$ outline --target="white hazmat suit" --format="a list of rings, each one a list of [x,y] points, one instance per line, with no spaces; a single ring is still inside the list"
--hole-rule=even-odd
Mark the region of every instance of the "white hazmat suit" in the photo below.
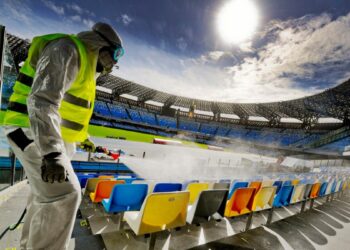
[[[79,70],[80,58],[74,42],[67,37],[50,42],[40,54],[38,58],[32,60],[32,65],[36,70],[31,92],[27,102],[31,128],[6,127],[9,143],[15,154],[23,166],[29,181],[31,192],[28,199],[27,210],[20,243],[22,249],[48,249],[57,250],[68,249],[69,242],[73,228],[76,214],[81,200],[81,188],[70,161],[75,151],[75,144],[65,143],[61,137],[59,107],[64,94],[68,90],[75,79]],[[43,181],[41,175],[41,167],[43,156],[54,152],[61,153],[63,163],[68,175],[68,181],[51,183]],[[94,53],[98,53],[101,48],[109,45],[102,38],[92,31],[78,33],[78,38],[82,41],[87,49]]]

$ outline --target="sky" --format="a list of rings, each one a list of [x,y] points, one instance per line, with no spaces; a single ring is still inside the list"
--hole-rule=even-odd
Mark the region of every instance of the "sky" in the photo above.
[[[251,35],[241,42],[233,43],[226,42],[219,33],[218,18],[220,11],[230,0],[80,0],[70,1],[48,0],[0,0],[0,24],[5,25],[8,32],[23,38],[31,39],[37,35],[62,32],[67,33],[76,33],[90,29],[95,22],[107,22],[115,28],[123,39],[125,54],[119,63],[120,69],[112,73],[128,80],[162,91],[177,95],[200,99],[241,103],[258,102],[269,102],[294,99],[318,93],[335,86],[350,78],[350,0],[250,0],[256,7],[258,14],[257,26]]]

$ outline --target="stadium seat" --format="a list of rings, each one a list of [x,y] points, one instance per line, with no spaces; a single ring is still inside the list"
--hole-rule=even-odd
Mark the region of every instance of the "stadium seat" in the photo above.
[[[268,186],[264,187],[261,187],[254,197],[253,202],[251,208],[252,211],[258,211],[267,209],[272,208],[275,194],[277,188],[274,186]]]
[[[342,182],[340,179],[337,183],[337,185],[335,191],[335,192],[339,192],[341,190]]]
[[[112,179],[115,177],[112,175],[101,175],[97,177],[100,179]]]
[[[158,183],[154,186],[153,193],[164,192],[170,192],[181,191],[182,185],[181,183]]]
[[[213,187],[214,190],[219,189],[225,189],[229,190],[230,184],[231,183],[215,183],[214,182]]]
[[[187,187],[187,191],[189,191],[190,195],[190,197],[189,204],[193,204],[199,195],[201,191],[206,190],[208,190],[209,186],[209,183],[189,183]]]
[[[284,180],[283,185],[287,186],[291,186],[292,184],[293,183],[289,180],[286,181],[285,182]]]
[[[282,186],[283,182],[281,181],[276,181],[273,183],[274,184],[272,185],[277,187],[276,192],[276,194],[278,194]]]
[[[321,183],[314,183],[311,190],[310,194],[310,198],[314,199],[314,198],[318,197],[319,191],[320,191]]]
[[[150,234],[172,228],[181,227],[186,224],[187,208],[190,196],[189,192],[181,191],[182,192],[160,193],[153,193],[147,196],[139,212],[125,212],[124,218],[130,227],[136,235]]]
[[[240,188],[244,188],[248,187],[248,184],[250,183],[246,182],[235,182],[232,187],[229,193],[228,199],[230,199],[234,193],[236,189]]]
[[[90,193],[94,192],[96,188],[98,182],[102,181],[100,180],[104,180],[106,179],[94,178],[89,178],[87,181],[86,186],[84,191],[84,195],[90,195]]]
[[[251,201],[254,196],[255,190],[257,189],[253,188],[240,188],[236,189],[232,196],[228,201],[225,208],[225,217],[231,217],[238,216],[249,213],[252,211],[248,208],[248,205]]]
[[[198,197],[191,207],[189,205],[187,217],[186,221],[190,224],[197,224],[207,222],[215,214],[219,214],[222,218],[224,215],[225,207],[227,199],[228,191],[226,190],[205,190],[200,193]]]
[[[293,185],[295,185],[299,184],[300,180],[299,179],[295,179],[291,181],[292,186]]]
[[[283,185],[285,186],[282,186],[280,191],[276,196],[274,200],[273,206],[275,207],[279,207],[286,206],[288,205],[291,198],[291,195],[293,191],[293,187],[295,186],[289,186]]]
[[[118,184],[124,184],[125,182],[121,180],[101,180],[101,181],[97,183],[96,188],[94,192],[90,193],[90,197],[92,202],[97,203],[101,202],[104,199],[109,198],[114,186]]]
[[[321,185],[319,193],[319,195],[317,196],[321,197],[325,196],[327,187],[328,186],[328,182],[323,182]]]
[[[337,182],[335,179],[332,184],[332,185],[330,193],[335,193],[337,186]]]
[[[131,183],[136,184],[147,184],[148,188],[148,194],[153,192],[155,184],[156,184],[155,181],[138,180],[137,180],[136,180]]]
[[[304,184],[297,184],[299,185],[295,185],[294,188],[293,192],[291,197],[290,204],[292,204],[302,201],[304,199],[304,195],[306,187],[306,185]]]
[[[265,180],[267,181],[262,181],[261,186],[262,187],[271,187],[272,186],[274,182],[271,180]]]
[[[314,184],[308,183],[310,184],[306,184],[305,189],[305,191],[303,195],[303,199],[305,200],[309,198],[310,196],[313,185]]]
[[[262,183],[263,182],[258,181],[254,181],[250,183],[249,186],[250,187],[255,188],[257,192],[261,187]]]
[[[127,184],[123,185],[114,185],[113,189],[109,199],[103,199],[102,204],[106,212],[111,213],[130,211],[139,211],[147,195],[147,191],[148,187],[146,184]]]

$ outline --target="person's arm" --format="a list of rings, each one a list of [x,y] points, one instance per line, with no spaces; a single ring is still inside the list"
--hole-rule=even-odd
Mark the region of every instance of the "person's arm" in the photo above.
[[[64,143],[61,135],[60,124],[61,118],[58,110],[64,95],[76,78],[79,70],[79,58],[77,49],[74,43],[67,38],[51,42],[45,48],[38,59],[36,66],[36,72],[31,91],[27,101],[29,117],[32,131],[35,137],[35,142],[39,148],[42,156],[55,152],[61,153],[64,152]]]

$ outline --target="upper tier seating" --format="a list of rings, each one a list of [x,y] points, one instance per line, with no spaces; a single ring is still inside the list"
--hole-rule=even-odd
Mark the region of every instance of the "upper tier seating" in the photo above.
[[[216,135],[219,136],[227,136],[227,135],[230,130],[230,128],[228,127],[219,126],[216,132]]]
[[[205,134],[214,135],[215,135],[215,133],[218,127],[217,125],[209,124],[202,123],[200,128],[200,132]]]
[[[179,124],[179,129],[185,130],[189,131],[198,132],[199,126],[200,124],[197,122],[192,121],[183,119],[180,119]]]
[[[123,106],[109,103],[106,105],[108,105],[110,112],[113,117],[117,119],[129,119],[129,117],[124,107]]]
[[[129,114],[131,119],[136,122],[141,122],[141,123],[143,122],[139,113],[139,111],[133,109],[129,109],[129,107],[127,110]]]
[[[102,101],[96,100],[94,104],[94,112],[95,112],[104,116],[109,116],[111,115],[108,108],[106,104],[107,103]]]
[[[159,125],[163,127],[172,128],[176,129],[177,127],[175,118],[169,117],[158,115],[157,116]]]
[[[156,119],[155,115],[153,113],[149,113],[144,111],[139,111],[140,116],[143,122],[148,124],[157,126],[158,125]]]

